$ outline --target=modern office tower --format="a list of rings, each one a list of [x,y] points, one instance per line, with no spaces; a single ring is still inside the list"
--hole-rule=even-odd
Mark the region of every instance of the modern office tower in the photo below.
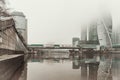
[[[98,35],[100,46],[105,46],[103,47],[111,48],[112,46],[112,18],[109,12],[105,11],[103,12],[102,13],[98,21],[97,22],[97,29]]]
[[[82,43],[86,44],[90,43],[88,44],[98,44],[98,40],[97,27],[97,22],[93,21],[91,21],[91,22],[86,24],[86,26],[81,27],[81,38],[80,42],[82,45]]]
[[[112,17],[110,13],[111,12],[105,12],[102,14],[102,18],[101,18],[103,22],[104,26],[106,26],[107,29],[109,33],[109,35],[112,39]]]
[[[115,26],[115,28],[113,28],[112,41],[113,44],[116,45],[120,45],[120,30],[119,32],[120,28],[119,27],[120,25],[116,25],[118,26]]]
[[[76,37],[75,36],[72,40],[72,43],[73,47],[78,47],[79,45],[80,39]]]
[[[83,25],[82,27],[81,25],[81,41],[87,41],[87,25]]]
[[[96,22],[92,22],[92,24],[91,22],[88,28],[88,41],[98,41],[97,28],[97,23]]]
[[[23,36],[25,43],[27,43],[27,20],[25,16],[22,12],[12,12],[11,15],[12,15],[15,22],[16,28],[21,35]]]

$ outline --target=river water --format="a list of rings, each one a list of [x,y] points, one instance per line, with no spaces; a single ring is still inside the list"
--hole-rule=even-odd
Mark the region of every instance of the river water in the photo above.
[[[85,55],[80,55],[77,53],[75,53],[75,55],[68,53],[57,53],[51,52],[53,53],[48,53],[40,54],[42,53],[35,54],[31,54],[26,65],[24,65],[24,69],[21,78],[18,80],[120,80],[120,54],[107,54],[102,55],[96,54],[91,56],[90,52],[87,56]]]

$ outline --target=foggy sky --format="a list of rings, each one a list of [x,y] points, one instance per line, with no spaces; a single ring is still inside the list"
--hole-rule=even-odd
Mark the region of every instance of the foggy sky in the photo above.
[[[119,7],[120,9],[120,1],[118,0],[9,0],[9,4],[8,2],[9,7],[10,7],[15,10],[24,12],[28,20],[28,42],[29,44],[34,43],[41,43],[45,44],[50,43],[54,43],[71,44],[72,40],[72,37],[80,37],[80,28],[82,23],[88,22],[98,16],[99,10],[101,8],[107,8],[112,12],[113,18],[116,23],[120,22],[119,16],[120,12]]]

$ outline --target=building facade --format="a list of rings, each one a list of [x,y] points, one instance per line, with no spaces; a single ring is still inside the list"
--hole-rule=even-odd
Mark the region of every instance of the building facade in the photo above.
[[[119,26],[120,25],[116,26],[117,27],[113,29],[112,40],[113,45],[120,45],[120,31],[118,30],[120,30]]]
[[[86,46],[90,44],[90,45],[94,44],[98,44],[98,40],[97,27],[97,22],[93,21],[89,23],[88,22],[86,26],[82,26],[81,29],[81,34],[80,45],[81,45],[85,44]]]
[[[106,48],[112,48],[112,17],[110,13],[110,12],[105,11],[103,12],[102,12],[100,17],[98,18],[97,25],[97,29],[98,35],[100,46],[102,46]]]
[[[17,30],[22,36],[26,44],[27,44],[27,20],[25,16],[22,12],[12,12],[11,14],[15,22],[15,25]]]
[[[88,41],[98,41],[97,26],[97,23],[95,22],[93,23],[91,23],[89,27],[87,28],[89,28],[88,33]]]
[[[81,36],[80,40],[83,41],[87,41],[87,25],[82,25],[81,28]]]
[[[73,47],[79,47],[80,39],[78,37],[74,37],[72,40],[72,43]]]

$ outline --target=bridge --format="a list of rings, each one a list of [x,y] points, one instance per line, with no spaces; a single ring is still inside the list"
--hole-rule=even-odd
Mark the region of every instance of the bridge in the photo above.
[[[44,50],[56,49],[60,49],[73,50],[86,50],[84,51],[91,49],[96,49],[96,47],[94,46],[84,46],[86,47],[80,46],[73,46],[75,47],[71,46],[63,46],[57,45],[49,46],[45,46],[42,44],[31,44],[33,45],[28,45],[29,50],[35,51]]]
[[[27,47],[31,50],[32,49],[40,50],[41,49],[81,49],[81,47],[38,47],[29,46]]]

